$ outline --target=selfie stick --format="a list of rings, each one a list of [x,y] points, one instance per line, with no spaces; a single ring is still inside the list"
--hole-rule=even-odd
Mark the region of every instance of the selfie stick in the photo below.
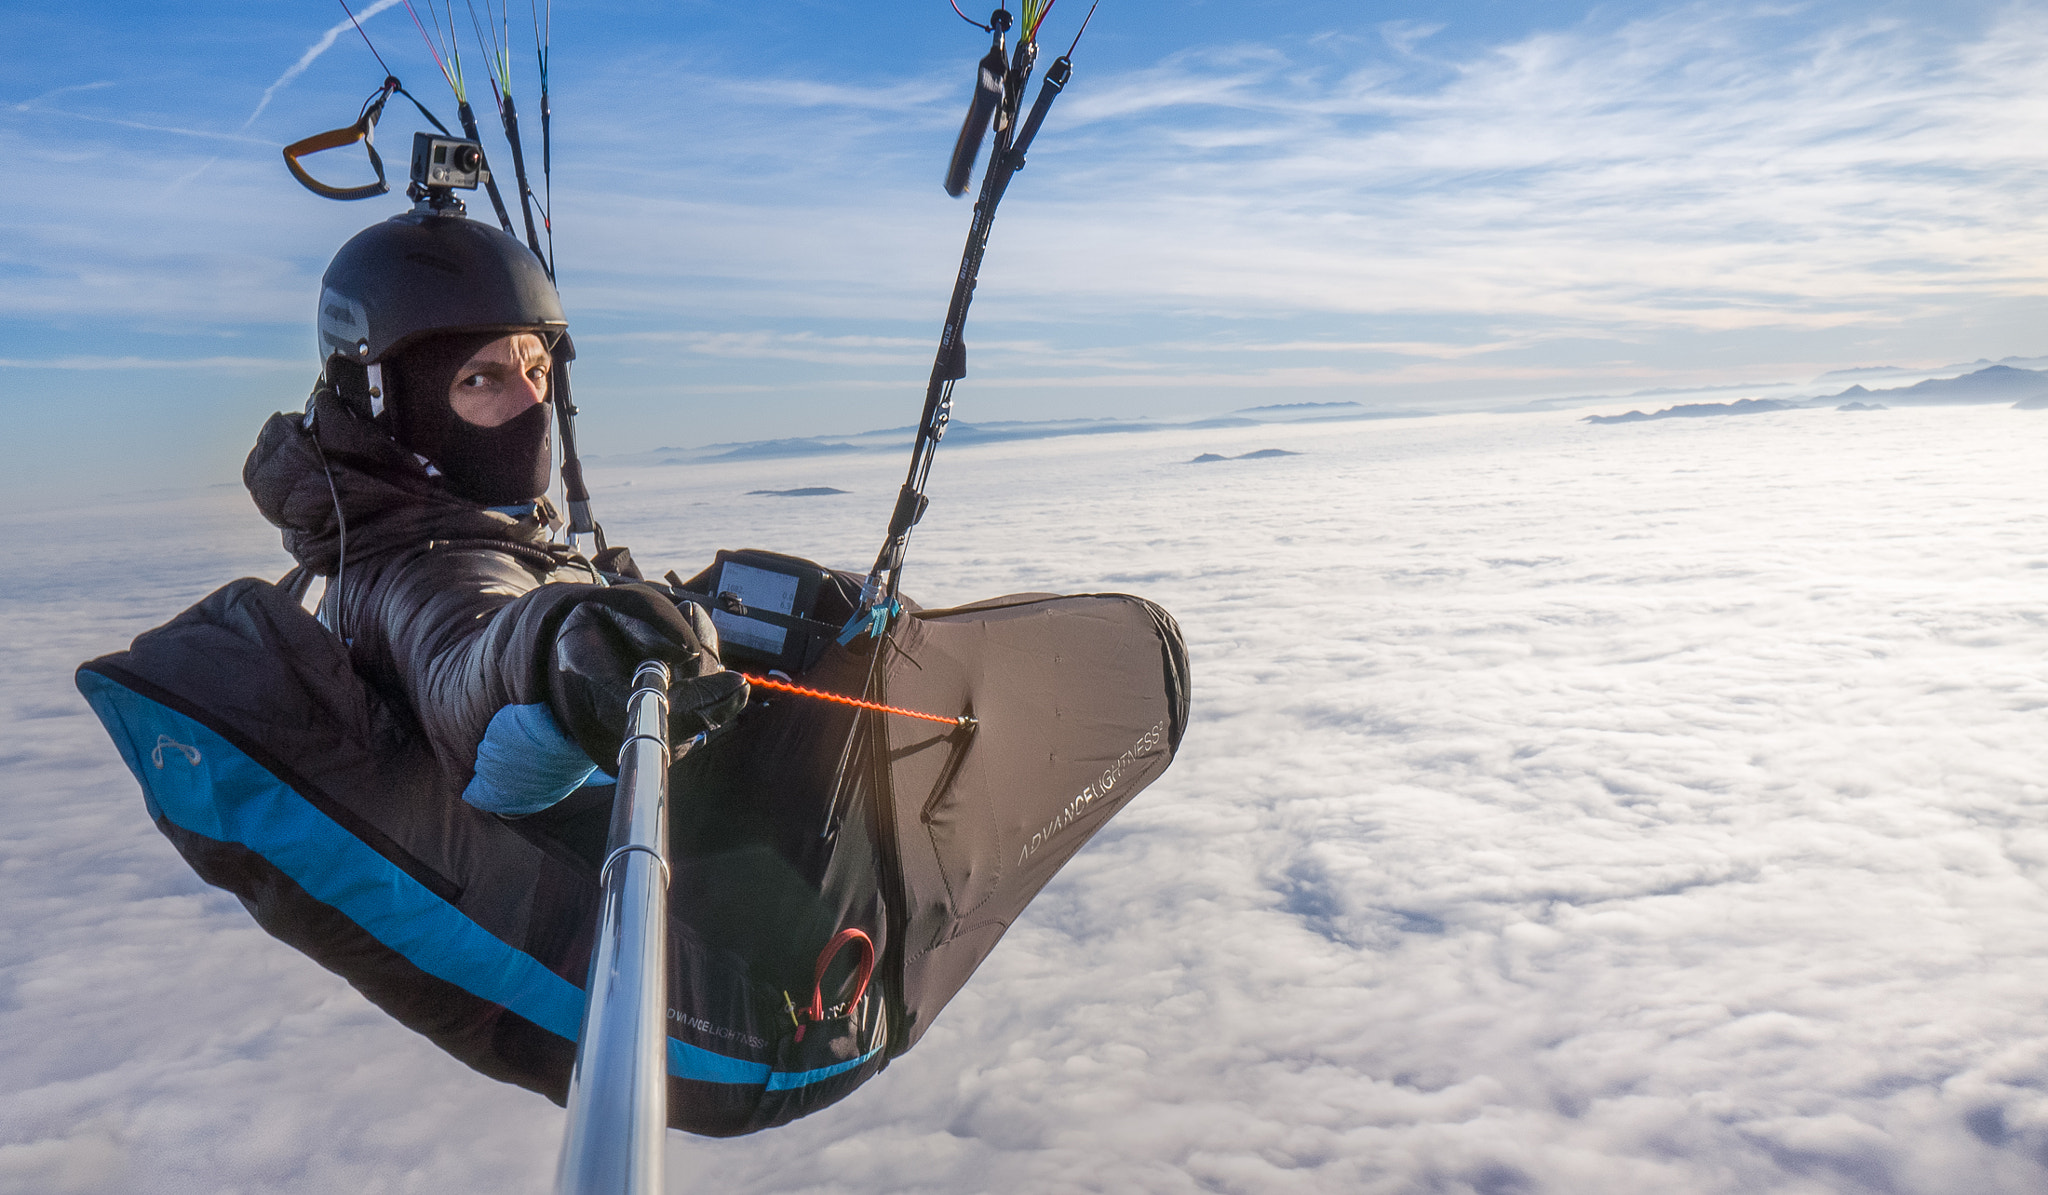
[[[667,739],[669,670],[652,659],[639,666],[627,708],[627,734],[618,756],[618,779],[606,859],[601,870],[602,901],[597,940],[586,986],[587,998],[567,1102],[568,1121],[557,1177],[558,1195],[656,1195],[663,1190],[664,1141],[667,1125],[667,895],[669,884],[666,814],[670,752]],[[702,734],[683,745],[683,753],[703,742]]]

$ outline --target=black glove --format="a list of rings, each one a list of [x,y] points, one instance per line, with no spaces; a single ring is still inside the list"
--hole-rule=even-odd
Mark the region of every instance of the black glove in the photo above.
[[[717,636],[708,616],[692,604],[681,609],[652,587],[628,584],[602,589],[572,607],[556,633],[550,655],[549,691],[551,708],[569,736],[602,768],[614,769],[623,738],[627,703],[639,665],[650,658],[667,664],[671,672],[669,733],[672,750],[699,733],[730,722],[747,702],[748,685],[741,675],[723,670],[717,655]]]

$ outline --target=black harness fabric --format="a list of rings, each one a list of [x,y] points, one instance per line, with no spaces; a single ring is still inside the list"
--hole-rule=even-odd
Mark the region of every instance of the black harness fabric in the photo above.
[[[546,928],[534,919],[536,899],[550,900],[550,919],[578,926],[594,917],[595,900],[565,865],[506,831],[504,823],[458,800],[459,783],[440,768],[415,726],[385,703],[354,673],[345,646],[278,588],[252,578],[224,587],[123,651],[89,662],[81,670],[120,685],[145,710],[158,705],[210,728],[313,809],[389,863],[390,882],[414,881],[492,936],[518,950]],[[200,877],[237,895],[264,929],[340,975],[386,1012],[485,1074],[563,1099],[574,1047],[531,1022],[428,972],[345,912],[315,897],[275,861],[267,843],[182,823],[165,812],[156,823]],[[534,957],[578,986],[589,948],[586,941],[555,942]],[[149,798],[161,769],[144,768],[139,777]]]
[[[904,616],[883,643],[829,648],[804,683],[857,695],[872,677],[881,699],[933,713],[974,713],[973,732],[791,696],[765,695],[730,730],[676,766],[672,781],[669,1010],[671,1126],[706,1135],[738,1135],[784,1123],[842,1099],[914,1043],[1034,895],[1112,814],[1166,769],[1187,723],[1186,656],[1173,620],[1152,603],[1122,595],[1026,596]],[[238,895],[266,930],[342,976],[381,1008],[480,1072],[564,1100],[598,903],[596,875],[608,789],[585,789],[549,815],[509,822],[460,801],[461,774],[438,761],[409,717],[356,675],[346,648],[282,589],[251,578],[230,584],[124,651],[82,665],[79,679],[135,772],[160,828],[201,877]],[[343,835],[369,876],[339,897],[282,843],[246,828],[295,824]],[[854,950],[843,950],[817,983],[819,953],[847,927],[868,933],[881,955],[872,983],[854,999]],[[413,933],[364,901],[407,892],[409,914],[460,931]],[[508,995],[466,978],[510,965],[531,969]],[[264,789],[265,816],[237,819],[252,774]],[[843,775],[838,762],[851,730],[857,750]],[[802,1018],[817,989],[824,1020]],[[195,790],[219,807],[190,814]]]
[[[1106,594],[1077,596],[1019,595],[948,610],[920,611],[901,621],[890,644],[879,701],[945,715],[971,714],[979,723],[970,735],[909,719],[887,717],[885,840],[894,846],[901,891],[889,961],[899,984],[904,1050],[914,1043],[1032,899],[1108,819],[1166,770],[1179,746],[1189,715],[1188,662],[1178,625],[1162,608],[1139,597]]]

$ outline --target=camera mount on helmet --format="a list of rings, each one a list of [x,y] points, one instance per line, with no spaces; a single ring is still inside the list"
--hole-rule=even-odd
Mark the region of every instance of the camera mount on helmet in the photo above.
[[[481,144],[476,141],[419,131],[414,133],[407,196],[415,201],[415,211],[459,216],[466,214],[465,204],[453,194],[455,189],[475,190],[478,186],[491,180]]]

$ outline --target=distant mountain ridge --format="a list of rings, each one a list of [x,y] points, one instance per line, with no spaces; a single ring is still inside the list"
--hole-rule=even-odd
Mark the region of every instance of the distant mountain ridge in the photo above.
[[[983,444],[1082,436],[1348,422],[1425,417],[1432,412],[1397,409],[1370,408],[1354,402],[1281,404],[1248,410],[1266,412],[1268,417],[1258,418],[1238,414],[1180,421],[1112,418],[1025,421],[953,422],[948,425],[945,440],[955,444]],[[903,426],[841,435],[779,438],[747,442],[722,442],[691,448],[664,446],[632,453],[584,454],[584,460],[626,464],[681,465],[700,462],[805,457],[907,449],[916,433],[915,427]]]
[[[1245,415],[1264,415],[1271,416],[1313,411],[1327,411],[1346,408],[1363,409],[1363,404],[1353,401],[1320,401],[1267,404],[1239,409],[1237,413]]]
[[[1282,449],[1270,448],[1243,453],[1233,457],[1221,454],[1205,452],[1192,459],[1189,464],[1202,464],[1238,460],[1261,460],[1300,455],[1301,453]]]
[[[1634,409],[1623,415],[1585,415],[1584,422],[1606,424],[1761,413],[1830,405],[1850,407],[1978,405],[2005,402],[2021,409],[2048,409],[2048,372],[1995,363],[1959,377],[1930,379],[1900,388],[1872,390],[1860,384],[1826,397],[1740,399],[1729,403],[1687,403],[1648,413]],[[1285,403],[1243,408],[1232,414],[1192,420],[1097,418],[950,423],[946,438],[957,444],[996,443],[1065,437],[1416,418],[1433,412],[1369,407],[1348,401]],[[751,442],[726,442],[691,448],[667,446],[639,452],[585,457],[621,463],[680,465],[701,461],[788,458],[903,450],[915,435],[915,427],[899,426],[843,435],[778,438]],[[1644,390],[1628,397],[1657,395],[1660,390]],[[1540,409],[1554,400],[1540,400],[1527,405]]]
[[[1758,413],[1796,409],[1800,409],[1805,404],[1789,401],[1765,399],[1744,399],[1724,404],[1685,404],[1667,408],[1652,414],[1634,410],[1622,415],[1591,415],[1584,417],[1583,422],[1598,424],[1628,423],[1675,418],[1691,418]]]
[[[1814,400],[1743,399],[1730,403],[1683,404],[1649,414],[1636,409],[1621,415],[1588,415],[1582,422],[1607,424],[1744,414],[1807,408],[1824,404],[1839,404],[1837,410],[1884,409],[1889,406],[1953,406],[2009,403],[2016,409],[2048,409],[2048,371],[2029,370],[2003,365],[1993,365],[1959,377],[1928,379],[1905,387],[1871,390],[1859,384],[1825,398]]]
[[[2048,368],[2048,357],[2037,356],[2033,357],[2008,356],[1995,361],[1983,357],[1970,362],[1960,362],[1929,368],[1885,365],[1875,366],[1863,366],[1832,370],[1815,379],[1816,383],[1885,376],[1952,377],[1977,372],[1994,365],[2033,370]]]
[[[1870,390],[1859,384],[1832,396],[1836,400],[1879,398],[1892,405],[1967,405],[2011,402],[2029,409],[2048,404],[2048,372],[2024,369],[2003,365],[1992,366],[1954,378],[1925,380],[1910,386],[1892,389]]]

